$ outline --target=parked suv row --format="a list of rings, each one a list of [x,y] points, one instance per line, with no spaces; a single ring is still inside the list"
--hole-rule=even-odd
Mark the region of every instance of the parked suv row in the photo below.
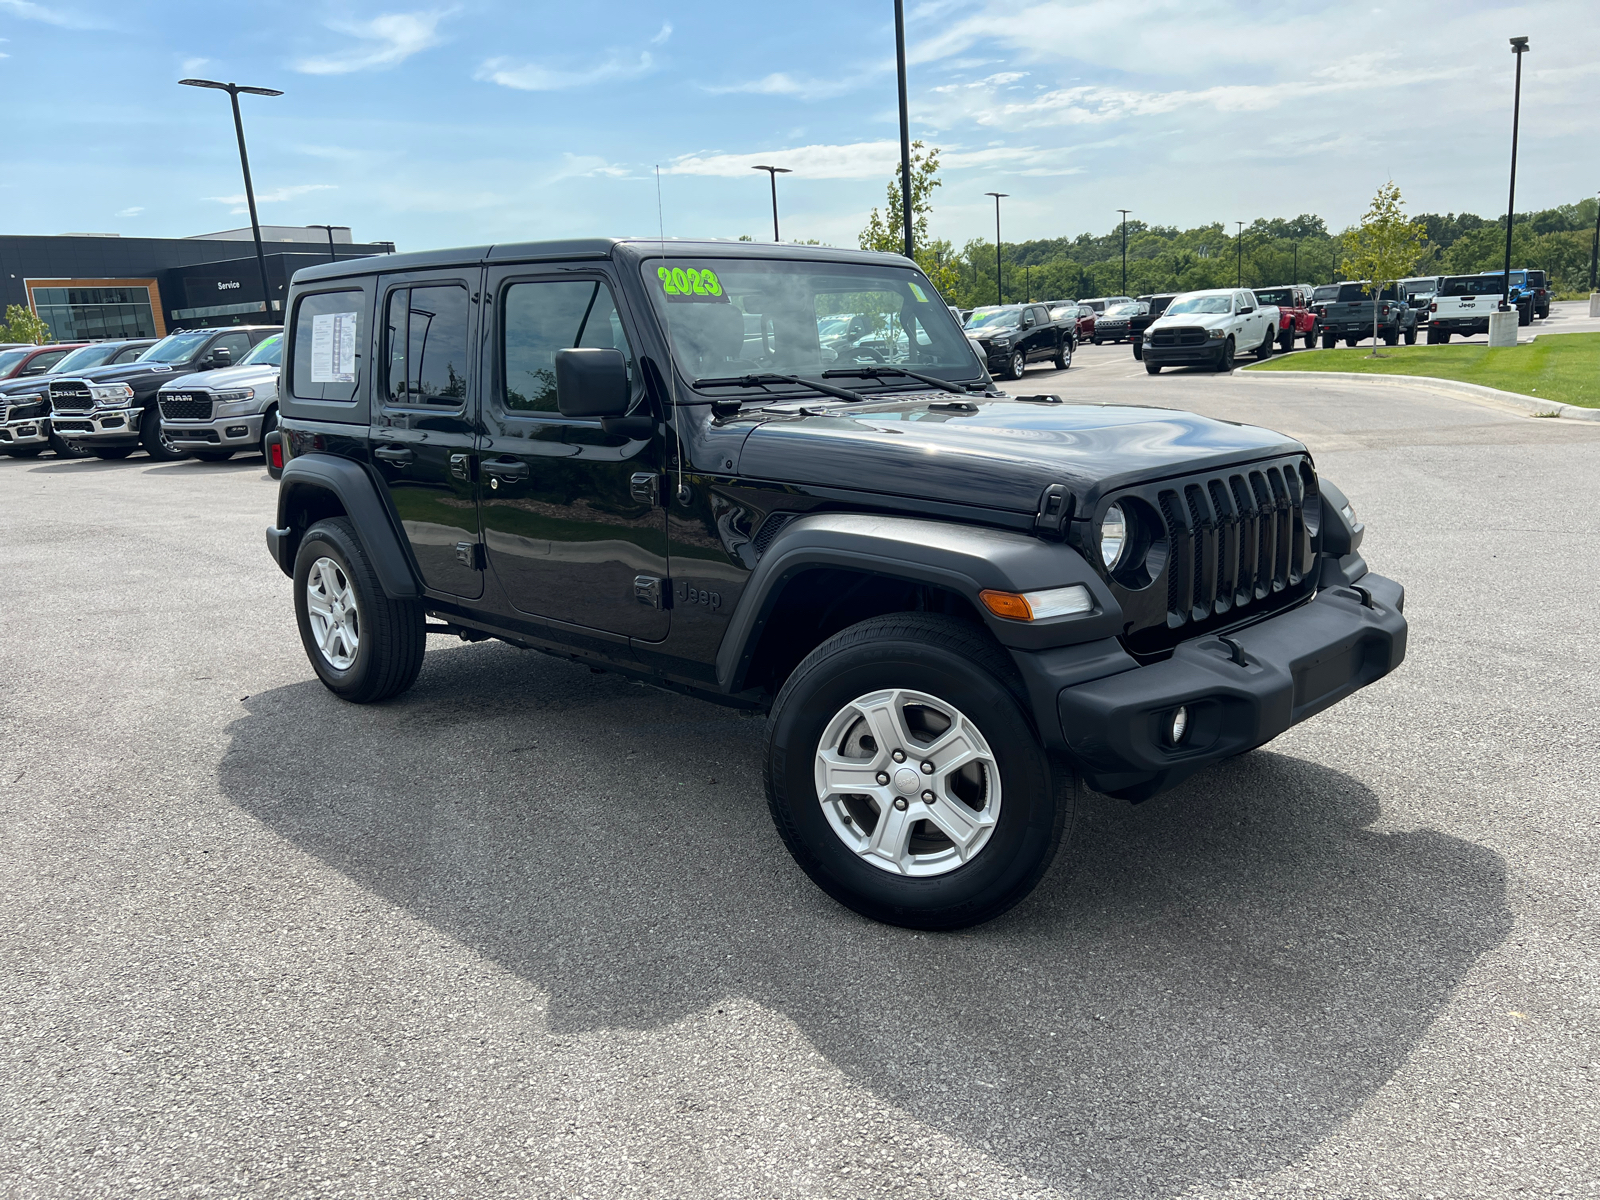
[[[154,344],[154,339],[133,339],[101,342],[64,348],[51,359],[50,368],[34,372],[22,369],[0,384],[0,451],[16,457],[38,456],[47,446],[63,457],[84,457],[87,452],[64,441],[51,429],[49,383],[54,377],[104,366],[131,363]]]

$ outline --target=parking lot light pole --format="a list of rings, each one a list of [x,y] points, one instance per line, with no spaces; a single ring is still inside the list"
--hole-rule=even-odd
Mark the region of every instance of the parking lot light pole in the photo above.
[[[1239,228],[1238,234],[1236,287],[1242,287],[1242,253],[1243,239],[1242,237],[1243,221],[1236,221],[1236,224]]]
[[[765,165],[756,165],[751,168],[768,172],[771,183],[771,192],[774,233],[774,242],[780,242],[777,196],[776,189],[776,173],[792,173],[791,169]]]
[[[1121,280],[1121,294],[1127,295],[1127,252],[1126,219],[1131,210],[1123,209],[1116,210],[1122,215],[1121,230],[1122,269]]]
[[[1597,290],[1597,271],[1600,271],[1600,193],[1597,193],[1597,210],[1595,230],[1591,259],[1590,286],[1591,294]]]
[[[279,90],[189,78],[178,81],[183,85],[227,91],[230,97],[243,174],[248,209],[250,215],[263,297],[263,306],[269,321],[272,309],[259,222],[247,154],[238,97],[241,93],[270,97],[276,97],[285,94]]]
[[[1001,243],[1000,200],[1009,195],[1004,193],[988,192],[984,194],[995,198],[996,220],[996,254],[997,276],[997,304],[1004,305],[1003,296]]]
[[[1522,56],[1529,48],[1529,37],[1511,37],[1510,43],[1516,62],[1514,93],[1513,134],[1511,152],[1510,182],[1507,211],[1503,291],[1501,311],[1507,311],[1510,307],[1509,299],[1515,188],[1519,122],[1520,118],[1520,86],[1522,70]]]

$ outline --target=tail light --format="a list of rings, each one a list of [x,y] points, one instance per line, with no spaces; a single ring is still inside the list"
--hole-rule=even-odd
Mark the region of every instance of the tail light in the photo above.
[[[1430,302],[1428,306],[1428,311],[1436,313],[1438,311],[1438,307],[1436,302]]]

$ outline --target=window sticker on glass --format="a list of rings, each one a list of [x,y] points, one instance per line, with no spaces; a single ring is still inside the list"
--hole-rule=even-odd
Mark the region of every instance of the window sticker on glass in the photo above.
[[[669,301],[680,303],[729,303],[718,276],[713,270],[662,266],[657,268],[656,274],[663,293]]]
[[[914,296],[918,303],[927,303],[928,299],[925,293],[915,281],[908,281],[907,285]]]
[[[329,382],[353,383],[355,379],[355,365],[358,312],[318,314],[313,315],[311,378],[312,383]]]

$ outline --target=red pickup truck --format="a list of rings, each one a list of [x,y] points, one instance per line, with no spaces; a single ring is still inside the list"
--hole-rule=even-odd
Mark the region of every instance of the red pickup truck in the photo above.
[[[1303,337],[1305,348],[1312,349],[1318,334],[1317,317],[1311,307],[1312,288],[1308,285],[1281,285],[1270,287],[1253,289],[1259,303],[1277,305],[1280,314],[1279,321],[1278,345],[1280,350],[1286,352],[1291,349],[1297,336]]]

